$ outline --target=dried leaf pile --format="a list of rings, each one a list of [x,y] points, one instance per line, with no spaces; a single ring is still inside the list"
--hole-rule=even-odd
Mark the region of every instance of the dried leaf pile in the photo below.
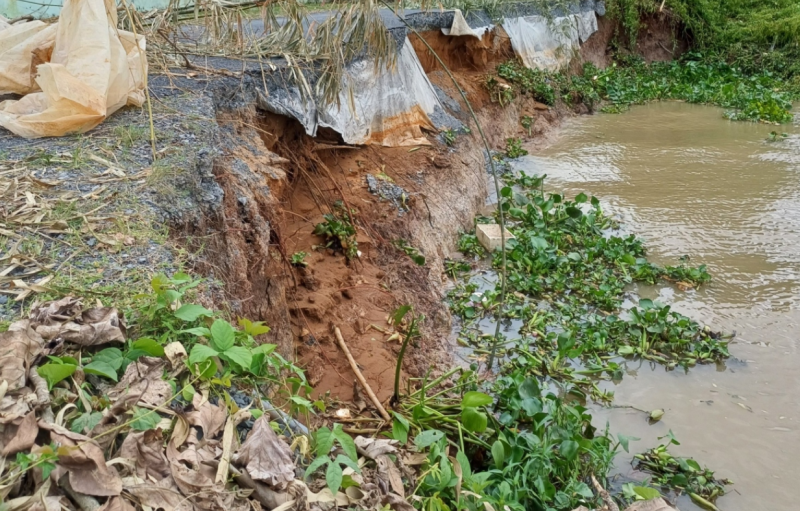
[[[357,484],[333,495],[323,479],[304,482],[300,466],[308,453],[308,442],[298,441],[290,448],[290,439],[276,432],[267,414],[258,416],[249,432],[236,427],[256,415],[246,408],[234,412],[204,391],[195,392],[190,403],[182,400],[170,382],[187,370],[186,352],[178,342],[163,348],[162,356],[142,355],[129,362],[116,383],[106,383],[112,375],[102,364],[114,365],[112,360],[99,356],[111,345],[126,342],[127,328],[119,311],[110,307],[85,308],[81,300],[69,297],[34,306],[27,319],[14,322],[0,337],[0,497],[10,509],[72,509],[91,510],[162,509],[166,510],[329,509],[336,506],[411,511],[403,488],[414,484],[415,472],[409,467],[419,463],[418,456],[400,451],[395,440],[358,437],[359,471],[344,471]],[[71,375],[54,377],[50,370],[70,366]],[[110,376],[102,381],[97,374]]]

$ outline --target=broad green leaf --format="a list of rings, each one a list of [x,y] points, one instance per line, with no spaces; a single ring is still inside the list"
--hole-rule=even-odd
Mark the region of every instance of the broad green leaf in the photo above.
[[[639,441],[640,438],[618,434],[618,438],[619,444],[625,452],[629,452],[629,441],[633,440],[634,441]]]
[[[192,384],[187,384],[181,391],[182,398],[186,401],[190,403],[191,403],[196,391]]]
[[[659,491],[653,488],[640,486],[633,486],[633,492],[643,500],[649,500],[657,498],[661,496]]]
[[[665,411],[662,409],[656,409],[650,412],[650,421],[655,422],[657,422],[661,420],[661,419],[664,415]]]
[[[462,422],[465,429],[470,432],[477,433],[481,433],[485,431],[487,427],[488,421],[486,414],[478,411],[476,408],[467,407],[462,410]]]
[[[578,203],[585,203],[588,199],[587,195],[584,193],[579,193],[575,198],[575,202]]]
[[[180,333],[186,333],[202,337],[211,338],[211,333],[209,329],[205,327],[196,327],[194,328],[186,329],[181,331]]]
[[[102,376],[110,379],[116,382],[118,379],[116,371],[111,365],[105,362],[101,361],[92,361],[91,363],[83,367],[83,371],[88,374],[92,374]]]
[[[146,431],[154,428],[161,420],[161,416],[153,410],[149,410],[141,408],[135,407],[134,406],[133,411],[132,421],[130,425],[132,429],[139,431]]]
[[[121,350],[117,348],[107,348],[98,352],[92,356],[92,363],[97,362],[103,362],[112,367],[115,371],[119,369],[123,362],[124,358]]]
[[[341,486],[343,476],[343,472],[341,466],[336,463],[329,463],[326,472],[326,482],[333,495],[336,495]]]
[[[76,371],[77,366],[72,364],[56,363],[48,363],[37,368],[37,372],[41,377],[45,379],[50,390],[59,382],[71,376]]]
[[[253,419],[257,420],[258,419],[262,416],[264,412],[262,410],[258,409],[251,409],[250,412],[253,418]]]
[[[244,332],[254,337],[263,334],[270,332],[270,327],[260,321],[256,322],[252,322],[245,318],[240,318],[238,321],[239,326],[241,327]]]
[[[212,357],[219,355],[217,351],[210,347],[202,344],[195,344],[192,348],[189,357],[188,362],[190,366],[200,363]]]
[[[408,428],[402,424],[399,420],[395,419],[392,426],[392,438],[398,441],[405,446],[408,440]]]
[[[493,402],[493,398],[485,393],[474,391],[470,391],[465,393],[462,399],[461,405],[462,409],[471,408],[475,408],[488,405]]]
[[[331,460],[325,455],[323,456],[319,456],[306,468],[305,473],[305,477],[306,479],[311,476],[314,472],[322,466],[326,464],[330,464]]]
[[[577,455],[579,444],[572,440],[564,440],[560,445],[559,450],[560,454],[566,459],[570,461],[574,459]]]
[[[248,349],[240,346],[233,346],[219,355],[229,361],[235,363],[243,369],[247,369],[250,368],[252,361],[252,354]]]
[[[357,450],[354,442],[351,436],[343,431],[341,424],[334,424],[333,429],[333,435],[339,442],[346,455],[352,460],[357,461],[358,457]]]
[[[569,217],[575,219],[579,218],[583,215],[582,211],[578,208],[573,206],[568,206],[564,209]]]
[[[334,438],[332,431],[328,427],[323,427],[318,429],[314,436],[316,445],[315,448],[318,457],[327,456],[330,452],[333,446]]]
[[[150,356],[156,357],[160,357],[164,356],[164,349],[158,342],[153,339],[147,338],[141,338],[131,344],[133,349],[141,350],[145,352]]]
[[[220,352],[224,352],[234,346],[235,332],[232,326],[227,321],[221,320],[216,320],[210,328],[211,338],[211,344],[213,348]]]
[[[86,412],[73,420],[70,429],[71,431],[82,434],[91,431],[102,419],[104,415],[100,412]]]
[[[185,304],[175,311],[174,315],[179,319],[189,322],[194,321],[201,317],[212,317],[213,312],[199,305],[193,304]]]
[[[443,432],[438,430],[426,430],[417,435],[414,440],[414,443],[418,449],[423,449],[428,447],[442,439],[445,436]]]
[[[647,310],[652,309],[654,305],[652,300],[650,299],[640,299],[639,302],[639,307],[645,310]]]
[[[500,440],[496,440],[493,444],[491,448],[491,452],[496,468],[502,470],[505,460],[505,450],[503,445]]]
[[[356,473],[360,473],[361,471],[357,461],[350,458],[344,455],[339,455],[335,458],[334,462],[338,464],[345,465],[353,469]]]
[[[504,197],[511,197],[513,192],[512,188],[507,186],[503,187],[500,191],[501,196]]]
[[[518,387],[518,392],[521,398],[526,399],[536,399],[538,400],[541,396],[541,392],[537,381],[533,378],[528,378]]]
[[[261,354],[267,355],[271,354],[276,348],[276,344],[270,344],[266,343],[258,346],[252,349],[251,351],[254,355],[258,353],[263,353]]]

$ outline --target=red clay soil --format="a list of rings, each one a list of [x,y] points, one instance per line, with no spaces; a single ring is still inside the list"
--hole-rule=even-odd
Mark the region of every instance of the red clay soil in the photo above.
[[[443,261],[454,252],[458,230],[471,229],[475,213],[484,206],[488,184],[481,141],[455,86],[412,35],[411,40],[431,80],[461,105],[460,119],[472,128],[472,134],[459,136],[452,149],[435,140],[435,133],[425,133],[432,145],[409,149],[374,146],[352,148],[342,145],[336,134],[323,132],[312,140],[295,120],[254,110],[218,119],[238,140],[215,165],[215,177],[225,191],[223,212],[203,226],[192,226],[188,234],[217,231],[201,240],[210,259],[207,272],[222,280],[233,314],[266,321],[273,328],[263,341],[277,343],[281,352],[304,367],[316,393],[345,401],[352,400],[354,375],[332,332],[338,326],[365,377],[382,402],[390,399],[400,342],[391,339],[388,317],[399,305],[410,304],[425,317],[421,338],[408,349],[403,369],[404,376],[416,376],[451,365],[448,342],[451,318],[443,301],[445,284]],[[489,71],[512,55],[508,37],[500,30],[479,40],[471,37],[448,38],[437,32],[423,34],[454,71],[460,87],[467,93],[493,149],[504,148],[506,137],[520,137],[532,144],[543,139],[568,111],[557,111],[524,97],[504,107],[492,102],[484,85]],[[360,258],[348,261],[343,254],[323,247],[325,240],[312,232],[338,200],[354,212]],[[407,192],[408,211],[401,213],[392,203],[369,193],[365,176],[383,174]],[[401,238],[420,250],[428,261],[419,267],[392,243]],[[292,253],[307,252],[305,269],[288,264]],[[534,118],[531,140],[519,122],[524,114]]]

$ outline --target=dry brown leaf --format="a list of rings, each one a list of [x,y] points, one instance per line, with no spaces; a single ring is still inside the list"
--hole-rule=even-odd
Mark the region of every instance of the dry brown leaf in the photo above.
[[[130,432],[123,442],[118,455],[122,457],[134,460],[137,475],[144,479],[159,480],[170,475],[170,467],[164,452],[163,443],[163,436],[160,429],[155,429],[142,432]]]
[[[394,511],[414,511],[414,507],[404,498],[396,494],[392,493],[388,493],[388,494],[382,497],[382,503],[384,506],[388,506]]]
[[[69,482],[73,489],[77,492],[93,496],[114,496],[119,495],[122,489],[122,482],[115,469],[107,466],[103,452],[97,443],[86,436],[72,432],[57,425],[39,421],[39,428],[50,431],[51,440],[60,445],[58,449],[58,464],[69,471]]]
[[[255,421],[253,428],[242,445],[234,456],[232,461],[235,465],[245,467],[252,479],[265,482],[274,489],[283,490],[294,478],[294,464],[292,460],[292,454],[288,447],[277,435],[272,429],[267,415],[263,415]]]
[[[383,454],[378,456],[376,459],[378,475],[381,478],[387,481],[394,492],[403,497],[405,496],[404,487],[402,480],[402,476],[399,470],[387,455]]]
[[[232,506],[234,499],[234,495],[226,491],[224,485],[215,484],[212,479],[198,471],[190,469],[181,463],[173,460],[170,464],[172,476],[181,492],[189,500],[193,503],[195,509],[201,509],[217,511],[221,510],[228,509]]]
[[[38,432],[37,419],[34,411],[30,411],[20,422],[16,427],[16,431],[13,437],[2,445],[2,456],[9,456],[24,451],[29,451],[34,444]],[[12,429],[8,423],[5,427],[6,431]]]
[[[107,499],[109,500],[96,511],[135,511],[134,507],[129,504],[126,500],[121,497],[114,497]]]
[[[194,411],[187,414],[187,418],[190,424],[194,426],[199,426],[202,430],[204,439],[214,438],[220,431],[224,425],[227,418],[227,412],[225,408],[221,406],[216,406],[207,401],[205,401],[200,393],[196,393],[193,398]]]
[[[371,459],[377,459],[378,456],[397,452],[398,441],[389,439],[382,439],[360,436],[355,438],[355,443],[359,453]]]
[[[104,344],[112,342],[124,342],[126,330],[122,316],[116,308],[105,307],[86,310],[73,320],[62,323],[51,322],[35,327],[36,331],[44,338],[48,340],[55,339],[60,339],[84,346],[91,346]]]
[[[29,320],[13,322],[7,331],[0,334],[0,381],[8,381],[7,392],[12,392],[26,386],[27,378],[27,369],[41,350],[44,340],[30,326]]]
[[[137,402],[155,406],[159,406],[169,399],[172,394],[172,388],[168,382],[162,379],[166,365],[164,359],[152,357],[142,357],[129,365],[119,382],[107,393],[111,399],[118,399],[125,395],[139,395]]]
[[[133,496],[141,506],[145,506],[155,509],[162,509],[165,511],[193,511],[191,503],[179,492],[171,476],[161,480],[156,483],[146,482],[141,480],[135,481],[131,481],[129,477],[124,480],[124,487],[125,491]]]
[[[44,497],[37,502],[34,503],[27,511],[62,511],[62,497],[56,496],[47,496],[49,497]]]

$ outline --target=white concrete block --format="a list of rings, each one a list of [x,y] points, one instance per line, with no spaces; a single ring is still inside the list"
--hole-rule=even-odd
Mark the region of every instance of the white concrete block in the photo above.
[[[478,224],[476,227],[476,234],[479,241],[490,253],[501,248],[501,230],[499,224]],[[513,239],[514,235],[505,228],[505,239],[507,244],[509,239]]]

